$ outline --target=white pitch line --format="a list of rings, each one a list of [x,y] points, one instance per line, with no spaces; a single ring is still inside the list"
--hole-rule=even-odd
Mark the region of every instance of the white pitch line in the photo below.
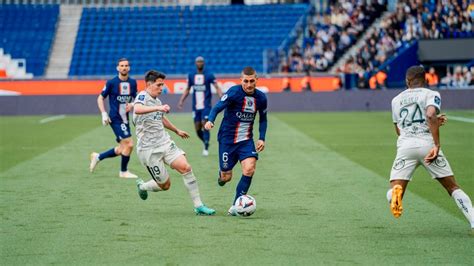
[[[0,89],[0,96],[18,96],[21,94],[18,92],[14,91],[4,90]]]
[[[474,119],[470,118],[461,117],[455,116],[448,116],[448,120],[452,120],[464,122],[470,123],[474,123]]]
[[[53,116],[45,118],[39,121],[40,124],[42,124],[58,120],[64,119],[67,116],[65,115],[56,115],[58,116]]]

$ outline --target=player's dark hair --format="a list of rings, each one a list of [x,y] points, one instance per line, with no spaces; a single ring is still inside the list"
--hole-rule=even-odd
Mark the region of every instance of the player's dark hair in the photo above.
[[[425,71],[423,67],[418,65],[416,66],[411,66],[406,72],[406,79],[409,87],[413,87],[424,86],[426,82],[425,77]]]
[[[245,67],[242,71],[242,74],[245,75],[255,75],[256,73],[255,69],[249,66]]]
[[[154,83],[157,79],[165,79],[166,77],[167,76],[163,73],[155,70],[149,70],[145,75],[145,81],[146,83],[150,82]]]
[[[119,60],[118,58],[117,65],[121,64],[119,63],[125,61],[130,61],[126,58],[120,58]]]

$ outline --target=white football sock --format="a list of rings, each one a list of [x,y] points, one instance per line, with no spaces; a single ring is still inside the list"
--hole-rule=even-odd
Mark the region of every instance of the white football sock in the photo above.
[[[156,182],[152,179],[140,185],[140,189],[142,190],[151,191],[155,192],[162,191],[162,187],[161,189]]]
[[[202,205],[202,201],[201,200],[199,191],[196,178],[191,170],[190,172],[183,174],[182,175],[184,183],[190,195],[193,202],[195,208],[196,208]]]
[[[386,196],[389,203],[391,202],[392,196],[392,188],[388,190]]]
[[[467,194],[463,191],[460,189],[456,189],[458,190],[453,191],[452,196],[456,203],[459,208],[470,223],[472,228],[474,228],[474,212],[471,200]]]

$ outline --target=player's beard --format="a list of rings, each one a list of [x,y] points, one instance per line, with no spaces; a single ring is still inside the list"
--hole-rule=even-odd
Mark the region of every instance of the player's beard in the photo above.
[[[119,72],[120,76],[126,78],[128,77],[128,71],[121,71],[123,72]]]
[[[256,86],[250,86],[248,87],[244,90],[247,94],[253,94],[255,92]]]

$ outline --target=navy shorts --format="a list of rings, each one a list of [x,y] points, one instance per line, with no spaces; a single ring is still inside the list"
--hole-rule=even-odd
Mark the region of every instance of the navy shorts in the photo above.
[[[129,124],[127,123],[111,123],[110,125],[113,131],[116,136],[116,140],[118,143],[123,139],[131,137],[131,133]]]
[[[212,108],[208,107],[207,108],[199,110],[194,110],[193,112],[193,116],[194,122],[196,122],[207,121],[210,113],[211,109]]]
[[[244,141],[234,144],[229,144],[219,143],[219,160],[220,170],[223,172],[232,170],[236,163],[250,157],[255,157],[258,161],[258,154],[256,151],[254,143],[252,139]]]

